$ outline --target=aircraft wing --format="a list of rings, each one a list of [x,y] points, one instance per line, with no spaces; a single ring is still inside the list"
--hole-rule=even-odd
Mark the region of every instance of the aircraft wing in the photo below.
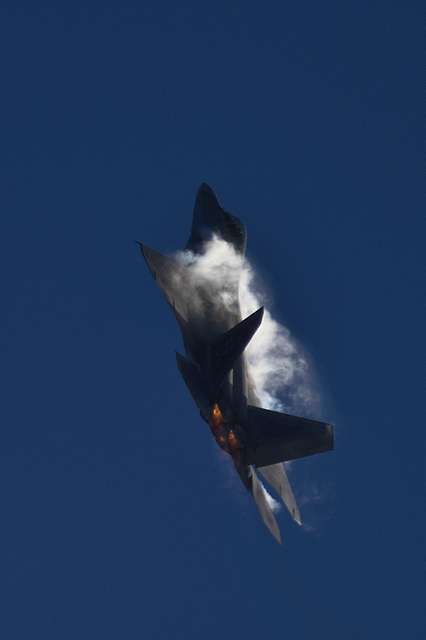
[[[333,430],[332,426],[326,423],[247,405],[247,422],[245,426],[247,438],[246,457],[246,462],[257,467],[267,467],[274,464],[323,452],[333,449],[334,443]]]
[[[185,288],[187,277],[185,271],[185,267],[175,258],[163,255],[159,252],[140,242],[138,244],[151,273],[164,295],[167,301],[175,312],[178,318],[186,320],[187,311],[186,306],[182,302],[181,290]]]

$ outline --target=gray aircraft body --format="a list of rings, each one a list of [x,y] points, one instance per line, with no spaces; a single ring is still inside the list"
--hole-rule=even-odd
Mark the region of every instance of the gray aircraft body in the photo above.
[[[239,272],[236,267],[232,280],[227,279],[225,292],[221,290],[220,273],[214,286],[210,280],[194,279],[191,269],[191,261],[205,254],[207,245],[214,236],[230,244],[237,255],[244,256],[246,248],[246,230],[240,220],[222,209],[212,189],[203,183],[197,193],[190,236],[183,255],[165,256],[143,244],[138,243],[150,270],[175,315],[182,334],[186,355],[176,354],[178,368],[204,420],[208,425],[219,447],[229,454],[242,481],[252,495],[264,522],[277,541],[281,542],[280,532],[266,493],[257,476],[257,470],[279,495],[295,521],[301,525],[301,517],[284,468],[284,462],[333,449],[333,430],[330,425],[318,421],[261,408],[246,365],[245,349],[262,322],[263,307],[242,320],[239,301]],[[181,256],[191,256],[187,260]]]

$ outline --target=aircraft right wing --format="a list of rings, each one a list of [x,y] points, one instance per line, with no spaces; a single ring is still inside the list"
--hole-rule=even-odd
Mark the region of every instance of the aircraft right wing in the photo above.
[[[178,321],[182,319],[186,321],[186,306],[183,302],[181,292],[187,285],[187,276],[185,270],[185,266],[180,263],[176,258],[164,255],[142,243],[138,242],[139,247],[152,275],[156,281],[167,301],[177,315]]]
[[[334,439],[332,426],[326,423],[260,408],[248,404],[247,411],[247,423],[244,425],[247,437],[246,456],[246,462],[257,467],[267,467],[274,464],[323,452],[333,449]]]

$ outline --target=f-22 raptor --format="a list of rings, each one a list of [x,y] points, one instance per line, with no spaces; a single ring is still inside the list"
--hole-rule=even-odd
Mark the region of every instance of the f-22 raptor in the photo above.
[[[283,463],[288,461],[333,449],[333,429],[331,424],[261,408],[247,368],[245,349],[262,322],[263,307],[242,320],[238,295],[239,273],[235,277],[226,301],[208,286],[193,280],[188,265],[176,256],[165,256],[143,244],[138,243],[149,268],[174,313],[182,334],[186,355],[176,354],[178,368],[203,418],[220,448],[229,454],[242,481],[253,497],[263,521],[277,541],[281,542],[280,531],[266,493],[257,475],[257,470],[280,497],[295,521],[301,525],[301,517]],[[190,236],[185,249],[193,258],[205,254],[208,241],[215,237],[231,245],[237,255],[244,256],[246,249],[246,230],[241,220],[222,209],[211,187],[202,183],[196,197]]]

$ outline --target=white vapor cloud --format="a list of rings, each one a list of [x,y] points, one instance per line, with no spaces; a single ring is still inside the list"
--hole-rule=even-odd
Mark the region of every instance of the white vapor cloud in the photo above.
[[[263,483],[259,481],[265,496],[267,502],[272,511],[276,513],[277,512],[281,510],[281,504],[270,495]]]
[[[187,252],[178,254],[180,261],[187,267],[186,271],[189,275],[187,303],[190,313],[201,314],[211,313],[213,304],[214,313],[231,312],[238,316],[238,301],[243,319],[263,305],[265,308],[262,322],[246,349],[248,374],[261,406],[273,410],[295,412],[312,412],[318,409],[319,395],[315,388],[312,368],[309,360],[299,344],[294,340],[287,328],[273,317],[254,268],[247,258],[236,252],[233,246],[217,236],[213,236],[211,240],[206,241],[203,254],[194,254]],[[205,308],[207,300],[211,301],[209,308]]]

